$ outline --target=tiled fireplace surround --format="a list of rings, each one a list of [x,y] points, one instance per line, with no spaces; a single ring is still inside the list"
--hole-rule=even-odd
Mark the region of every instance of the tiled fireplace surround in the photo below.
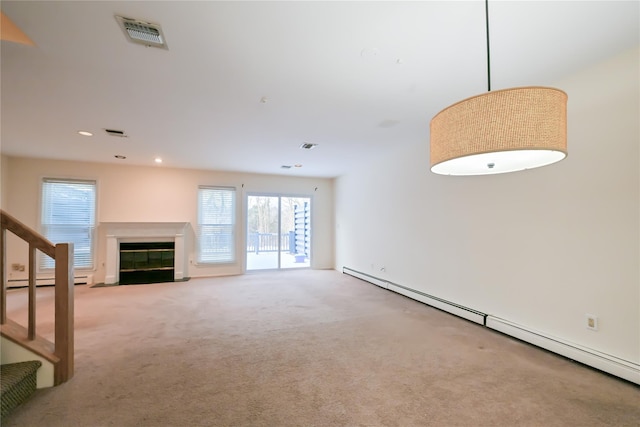
[[[104,229],[106,236],[105,285],[119,283],[120,258],[119,254],[120,248],[120,243],[149,242],[174,242],[175,248],[174,280],[180,280],[185,278],[186,269],[185,236],[188,222],[104,222],[99,225]]]

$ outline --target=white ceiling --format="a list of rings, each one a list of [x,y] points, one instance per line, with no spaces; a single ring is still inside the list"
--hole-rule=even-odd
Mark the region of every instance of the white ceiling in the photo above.
[[[417,145],[425,146],[425,171],[428,167],[429,120],[440,110],[457,101],[487,91],[484,2],[429,1],[425,2],[320,2],[42,1],[1,1],[2,11],[36,43],[35,47],[3,41],[1,53],[1,152],[8,155],[91,161],[150,166],[157,155],[164,159],[163,166],[323,177],[337,177],[371,156],[384,156],[389,150]],[[639,1],[490,1],[492,89],[533,85],[551,85],[575,71],[639,45]],[[149,48],[126,41],[114,15],[161,24],[169,49]],[[128,139],[105,135],[104,127],[126,131]],[[319,144],[313,151],[298,148],[304,141]],[[303,164],[302,168],[281,169],[281,165]],[[95,133],[93,137],[79,136],[79,129]],[[115,160],[114,155],[125,155],[127,160]]]

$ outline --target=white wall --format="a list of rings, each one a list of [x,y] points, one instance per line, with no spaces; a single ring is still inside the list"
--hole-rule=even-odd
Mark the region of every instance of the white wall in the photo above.
[[[424,141],[389,158],[339,178],[336,183],[336,268],[346,266],[516,323],[541,332],[638,364],[640,360],[640,266],[639,105],[639,51],[635,49],[556,84],[568,93],[568,158],[555,165],[519,173],[479,177],[447,177],[429,173],[428,127]],[[599,317],[599,332],[588,330],[585,325],[585,312]]]
[[[187,276],[196,277],[235,274],[242,274],[244,261],[245,197],[246,192],[259,192],[280,193],[312,197],[312,269],[334,268],[333,245],[333,179],[304,178],[168,168],[163,166],[138,167],[107,164],[56,161],[28,158],[4,157],[2,183],[6,204],[3,209],[30,227],[37,229],[38,219],[40,182],[43,177],[97,179],[98,222],[189,222],[191,226],[188,250],[190,259],[195,260],[193,233],[193,228],[197,222],[197,191],[199,185],[234,186],[237,190],[237,196],[239,232],[237,236],[238,263],[210,267],[189,265]],[[28,264],[26,246],[10,235],[8,239],[7,265],[14,263]],[[104,233],[98,231],[97,269],[94,273],[94,282],[104,282],[105,242]],[[9,279],[22,278],[26,273],[8,271]]]

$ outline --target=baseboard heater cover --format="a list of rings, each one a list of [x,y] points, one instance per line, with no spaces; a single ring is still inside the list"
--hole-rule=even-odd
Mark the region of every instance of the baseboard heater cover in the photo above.
[[[486,314],[470,308],[430,295],[414,289],[381,279],[376,277],[347,267],[343,267],[343,273],[371,283],[383,288],[387,289],[446,312],[479,324],[484,325],[485,323]]]
[[[368,274],[364,273],[351,269],[347,267],[343,267],[343,274],[347,274],[357,278],[368,282],[385,289],[388,289],[388,282],[385,281]]]
[[[74,285],[93,285],[93,274],[83,275],[74,276]],[[27,287],[29,282],[27,278],[22,279],[13,279],[7,280],[7,288],[18,287]],[[55,279],[52,277],[47,277],[43,278],[36,278],[36,286],[51,286],[55,284]]]
[[[477,311],[421,292],[404,286],[393,283],[347,267],[343,267],[343,273],[406,296],[413,299],[452,314],[483,325],[489,328],[581,363],[631,382],[640,385],[640,365],[606,354],[544,334],[495,316],[482,313]]]
[[[491,329],[495,330],[576,361],[640,385],[640,365],[575,344],[531,330],[525,327],[497,317],[490,315],[487,318],[486,326]]]

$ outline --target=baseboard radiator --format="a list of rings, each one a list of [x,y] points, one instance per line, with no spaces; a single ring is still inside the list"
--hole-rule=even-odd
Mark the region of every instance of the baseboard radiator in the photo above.
[[[482,325],[494,330],[589,366],[640,385],[640,365],[572,343],[548,335],[491,315],[433,296],[424,293],[347,267],[343,267],[343,273],[392,291],[446,312]]]
[[[482,325],[485,325],[486,318],[486,314],[470,308],[418,291],[386,280],[374,277],[368,274],[351,269],[343,266],[343,273],[371,283],[383,288],[390,290],[431,306]]]
[[[86,275],[80,275],[74,276],[74,285],[93,285],[93,274],[88,274]],[[23,278],[19,279],[11,279],[7,280],[7,288],[15,288],[28,287],[29,283],[27,278]],[[43,277],[36,279],[36,286],[52,286],[56,283],[54,277]]]
[[[595,368],[637,384],[640,384],[640,365],[620,359],[614,356],[606,354],[535,331],[525,327],[503,319],[489,315],[487,318],[487,327],[532,344],[581,363]]]

